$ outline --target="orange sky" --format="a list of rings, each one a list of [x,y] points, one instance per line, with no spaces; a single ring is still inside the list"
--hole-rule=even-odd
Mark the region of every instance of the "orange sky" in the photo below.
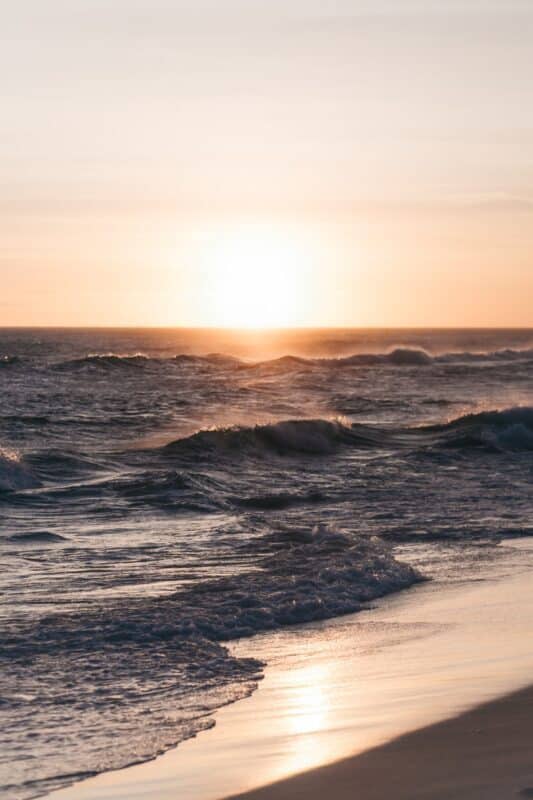
[[[1,124],[0,325],[224,325],[533,326],[533,106],[531,94],[533,6],[518,0],[388,0],[90,0],[22,0],[3,11],[0,54]]]

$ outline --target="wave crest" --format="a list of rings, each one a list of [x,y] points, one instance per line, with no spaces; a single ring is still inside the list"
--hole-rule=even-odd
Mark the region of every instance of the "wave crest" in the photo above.
[[[431,427],[426,430],[439,432],[443,437],[444,443],[452,446],[461,447],[473,446],[505,451],[533,450],[533,408],[520,406],[506,409],[479,412],[466,414],[444,425]]]
[[[406,587],[422,579],[416,570],[394,558],[389,547],[375,539],[354,536],[330,526],[319,525],[313,528],[288,528],[273,535],[280,549],[262,563],[260,570],[211,582],[176,595],[181,614],[190,611],[187,629],[219,641],[225,641],[289,625],[325,619],[358,611],[365,602]]]
[[[232,456],[265,457],[269,455],[286,456],[330,456],[343,447],[400,449],[454,447],[467,449],[471,447],[510,451],[533,450],[533,408],[517,407],[501,410],[469,413],[443,424],[418,427],[395,427],[355,423],[350,425],[343,422],[320,419],[287,420],[260,425],[202,430],[188,437],[174,441],[164,447],[163,452],[169,455],[187,457]]]
[[[131,368],[140,367],[154,360],[143,354],[139,353],[128,355],[120,355],[113,353],[108,353],[100,354],[97,353],[93,354],[89,354],[83,357],[61,362],[55,364],[55,368],[60,371],[65,371],[91,369],[98,369],[106,371],[118,368]]]
[[[287,455],[291,453],[298,453],[312,455],[323,455],[331,453],[343,444],[349,443],[355,437],[352,428],[340,422],[323,420],[307,420],[289,420],[250,427],[236,427],[202,430],[189,437],[172,442],[163,449],[168,453],[204,452],[236,451],[250,453],[271,452],[280,455]]]
[[[141,353],[90,353],[84,356],[53,364],[52,368],[61,371],[73,371],[86,369],[105,370],[152,366],[174,366],[194,370],[238,370],[270,374],[287,373],[304,369],[323,368],[330,369],[356,367],[426,367],[436,363],[446,366],[495,366],[510,363],[533,360],[533,347],[515,348],[504,348],[492,351],[458,351],[434,353],[417,346],[399,344],[386,351],[357,352],[348,355],[326,356],[321,357],[291,353],[259,360],[246,360],[227,353],[178,353],[172,356],[158,356]],[[19,356],[0,356],[0,367],[20,363]]]
[[[385,353],[361,353],[335,359],[327,359],[317,360],[317,363],[345,366],[376,366],[381,365],[404,366],[423,366],[431,364],[434,360],[433,356],[423,349],[406,347],[398,347]]]
[[[20,744],[7,739],[5,757],[12,765],[11,780],[19,798],[41,795],[73,781],[62,770],[64,752],[71,753],[71,772],[100,772],[148,759],[213,724],[211,715],[217,708],[252,693],[261,674],[260,661],[235,657],[222,643],[289,625],[320,620],[357,611],[368,601],[422,580],[413,568],[396,560],[388,545],[321,526],[311,530],[280,530],[275,547],[251,571],[187,586],[172,596],[131,598],[85,612],[82,617],[68,608],[12,631],[4,639],[1,653],[0,688],[6,718],[12,726],[26,720],[30,712],[36,729],[51,729],[54,747],[40,749],[38,766],[20,758]],[[28,703],[26,697],[46,697],[46,703]],[[57,680],[57,675],[67,675],[69,680]],[[31,776],[31,791],[24,783]],[[72,707],[84,712],[72,715]],[[169,707],[178,711],[169,715]]]

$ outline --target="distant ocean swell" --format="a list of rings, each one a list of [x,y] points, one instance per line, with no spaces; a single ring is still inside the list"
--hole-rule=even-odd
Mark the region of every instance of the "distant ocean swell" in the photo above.
[[[254,659],[235,659],[224,644],[236,638],[353,612],[374,598],[416,583],[424,575],[445,582],[490,573],[507,538],[533,534],[530,482],[533,447],[533,332],[311,331],[234,338],[223,332],[143,331],[14,331],[4,332],[0,342],[0,380],[4,400],[0,416],[0,556],[2,643],[0,654],[0,790],[7,800],[25,800],[93,773],[150,758],[213,724],[214,710],[252,692],[263,669]]]
[[[125,354],[113,353],[97,353],[63,361],[53,361],[42,364],[39,360],[7,355],[0,356],[0,368],[32,365],[36,368],[44,367],[58,372],[130,370],[161,366],[173,366],[192,369],[260,370],[287,371],[308,368],[387,367],[417,367],[435,365],[466,364],[472,366],[496,365],[506,362],[533,362],[533,347],[507,348],[491,351],[456,351],[433,353],[421,348],[398,346],[383,352],[362,352],[332,357],[312,357],[290,354],[266,360],[245,360],[222,353],[199,355],[184,353],[168,357],[155,357],[140,353]]]

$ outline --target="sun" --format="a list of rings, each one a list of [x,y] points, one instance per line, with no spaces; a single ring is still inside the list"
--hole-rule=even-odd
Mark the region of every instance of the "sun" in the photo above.
[[[219,231],[208,236],[203,243],[203,270],[209,296],[209,316],[215,326],[239,328],[255,328],[288,327],[299,324],[307,316],[312,255],[309,248],[296,236],[264,225],[247,225],[227,231]]]

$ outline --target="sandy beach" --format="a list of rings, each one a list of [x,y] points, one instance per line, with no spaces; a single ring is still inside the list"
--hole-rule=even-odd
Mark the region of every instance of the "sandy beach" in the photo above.
[[[393,796],[397,800],[413,800],[417,798],[431,800],[508,800],[518,797],[533,797],[533,686],[525,690],[485,705],[452,719],[401,737],[388,744],[339,763],[308,772],[264,788],[239,795],[237,800],[313,800],[327,796],[336,800],[384,800]]]
[[[50,795],[50,800],[213,800],[235,796],[281,798],[324,796],[386,798],[394,785],[394,797],[505,798],[531,784],[529,752],[533,690],[501,700],[505,696],[529,686],[533,672],[533,586],[531,582],[531,548],[526,539],[504,549],[491,579],[445,586],[428,583],[387,598],[360,614],[235,643],[237,653],[271,654],[265,678],[253,696],[222,709],[216,716],[217,726],[151,762],[101,775]],[[487,784],[494,787],[495,795],[484,792]],[[523,568],[516,573],[517,559]]]
[[[0,128],[0,394],[0,800],[382,800],[502,800],[533,796],[533,424],[533,0],[23,0],[1,4],[0,47],[3,124]]]

